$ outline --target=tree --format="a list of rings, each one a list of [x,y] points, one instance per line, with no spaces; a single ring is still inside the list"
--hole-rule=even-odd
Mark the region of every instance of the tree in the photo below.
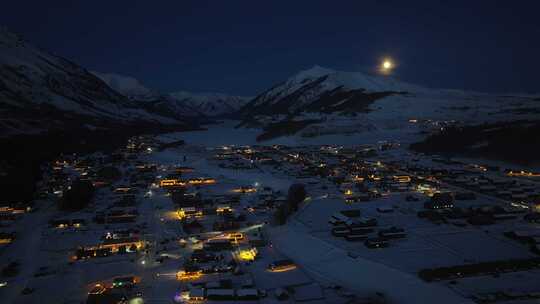
[[[280,204],[277,208],[274,214],[275,222],[278,225],[284,225],[286,222],[287,218],[289,214],[287,205],[285,204]]]
[[[307,194],[305,188],[306,187],[302,184],[295,184],[291,185],[288,191],[287,202],[291,213],[297,211],[300,204],[305,199]]]
[[[64,194],[61,200],[60,198],[59,205],[60,209],[67,210],[79,210],[87,206],[93,197],[95,189],[93,185],[90,181],[78,179],[73,182],[71,186]]]
[[[113,166],[102,167],[97,173],[97,176],[102,179],[104,180],[111,181],[115,181],[121,178],[122,174],[122,172],[117,168]]]

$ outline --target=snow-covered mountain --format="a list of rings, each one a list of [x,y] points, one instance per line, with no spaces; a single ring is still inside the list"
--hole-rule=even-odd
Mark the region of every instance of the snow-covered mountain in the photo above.
[[[300,134],[308,136],[331,134],[354,133],[381,130],[439,129],[450,124],[467,125],[503,121],[526,120],[539,120],[540,104],[535,96],[521,95],[503,96],[492,94],[442,89],[433,89],[403,82],[388,76],[370,75],[358,72],[343,72],[315,66],[310,69],[302,71],[259,95],[238,111],[253,126],[258,125],[267,126],[272,123],[291,121],[309,121],[309,126],[304,128]]]
[[[401,94],[420,89],[419,87],[392,79],[379,76],[372,76],[361,73],[341,72],[317,66],[300,72],[282,83],[266,91],[255,98],[242,109],[242,113],[275,114],[288,114],[305,111],[330,113],[340,111],[365,111],[367,106],[375,100],[388,96]]]
[[[98,121],[108,121],[117,124],[145,123],[166,124],[176,124],[180,121],[152,113],[117,92],[85,69],[72,62],[38,48],[25,41],[21,37],[2,28],[0,34],[0,135],[27,133],[36,133],[58,127],[68,120],[92,124]]]
[[[218,93],[194,93],[183,91],[172,93],[168,96],[170,96],[197,110],[207,116],[218,116],[230,114],[237,112],[241,108],[251,99],[251,97],[235,96]]]
[[[211,117],[227,115],[236,112],[250,100],[251,97],[235,96],[219,93],[195,93],[184,91],[180,91],[172,93],[160,93],[145,86],[138,80],[132,77],[109,73],[91,72],[116,91],[134,101],[145,103],[144,107],[150,107],[163,114],[167,112],[182,116],[206,116]]]
[[[139,101],[149,101],[157,99],[161,96],[159,93],[146,87],[137,79],[132,77],[111,73],[102,73],[94,71],[90,72],[103,81],[110,87],[116,91],[132,100]]]

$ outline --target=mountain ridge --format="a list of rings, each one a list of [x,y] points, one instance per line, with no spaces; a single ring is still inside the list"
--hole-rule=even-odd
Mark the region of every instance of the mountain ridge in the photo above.
[[[296,133],[302,136],[314,136],[334,134],[349,134],[390,130],[407,130],[414,133],[437,132],[449,126],[460,126],[508,121],[538,120],[540,105],[536,100],[537,96],[527,94],[503,96],[495,94],[448,89],[435,89],[409,83],[388,76],[374,75],[358,72],[345,72],[316,66],[297,73],[258,95],[238,111],[244,122],[238,126],[260,127],[264,130],[286,129],[290,125],[303,126]],[[309,124],[298,124],[299,121],[309,122]]]
[[[141,102],[150,102],[158,103],[160,108],[164,109],[168,107],[171,112],[180,112],[181,115],[188,115],[184,109],[188,109],[192,112],[192,116],[204,116],[213,117],[227,115],[234,113],[252,98],[250,97],[231,95],[223,93],[207,92],[202,92],[198,93],[186,91],[178,91],[167,93],[160,93],[147,87],[135,78],[114,73],[103,73],[94,71],[93,73],[102,80],[119,93],[127,97],[131,100]]]
[[[52,128],[62,128],[64,122],[98,123],[120,125],[128,125],[136,123],[162,125],[182,125],[183,121],[151,112],[112,89],[104,82],[79,65],[62,57],[50,53],[33,45],[5,28],[0,28],[0,124],[2,130],[0,136],[9,136],[17,134],[33,134],[47,131]],[[44,111],[54,114],[50,116],[43,115]]]

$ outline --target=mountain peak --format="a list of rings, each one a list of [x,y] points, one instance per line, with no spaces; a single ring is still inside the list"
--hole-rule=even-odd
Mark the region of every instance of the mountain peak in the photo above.
[[[144,86],[138,79],[128,76],[121,75],[112,73],[104,73],[93,71],[89,71],[94,75],[99,78],[103,81],[113,89],[121,94],[130,98],[131,99],[138,99],[143,100],[156,98],[158,94],[154,92],[150,89]]]
[[[318,65],[314,65],[314,66],[306,70],[301,71],[294,76],[293,78],[296,80],[319,78],[323,76],[331,74],[336,73],[336,71],[328,68],[322,67]]]

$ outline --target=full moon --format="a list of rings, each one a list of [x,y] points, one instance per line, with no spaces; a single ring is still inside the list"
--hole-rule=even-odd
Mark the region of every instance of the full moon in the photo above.
[[[391,61],[387,60],[385,60],[382,65],[383,69],[388,70],[392,68],[392,66],[393,66]]]

